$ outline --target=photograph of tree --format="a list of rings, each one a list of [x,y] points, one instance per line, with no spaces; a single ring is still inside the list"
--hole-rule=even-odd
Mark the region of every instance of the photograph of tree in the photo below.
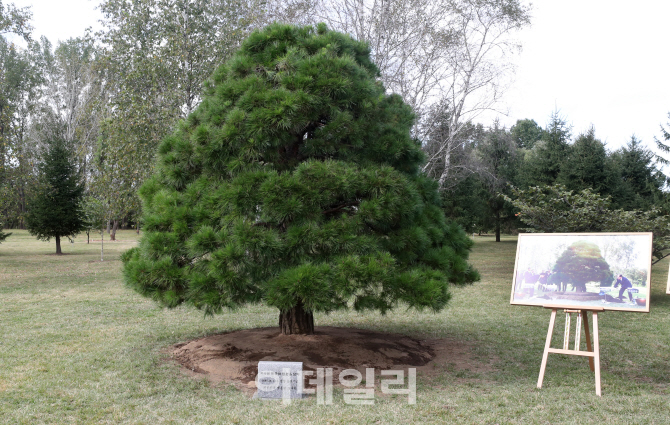
[[[519,235],[511,303],[518,305],[558,305],[574,308],[602,307],[606,310],[649,312],[649,290],[651,262],[652,233],[594,233],[588,234],[566,233],[527,233]]]

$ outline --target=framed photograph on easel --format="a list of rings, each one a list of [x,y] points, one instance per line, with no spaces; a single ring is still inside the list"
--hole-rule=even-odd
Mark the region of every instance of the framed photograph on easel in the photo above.
[[[602,308],[608,310],[639,312],[649,312],[652,233],[592,233],[588,234],[527,233],[519,235],[512,292],[510,304],[543,306],[550,304],[562,305],[574,309]],[[667,287],[670,292],[670,279]]]

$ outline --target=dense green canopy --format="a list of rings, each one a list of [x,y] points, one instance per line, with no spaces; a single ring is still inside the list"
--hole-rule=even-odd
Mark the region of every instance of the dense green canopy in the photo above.
[[[577,241],[565,250],[558,259],[553,268],[553,272],[565,278],[564,282],[569,282],[582,291],[585,291],[585,284],[589,282],[600,282],[602,286],[607,286],[611,284],[614,278],[609,266],[601,254],[600,248],[595,244],[584,241]]]
[[[390,310],[401,300],[411,307],[439,310],[449,301],[448,283],[467,284],[479,278],[466,261],[472,242],[457,225],[447,222],[441,209],[436,183],[418,172],[423,158],[418,144],[409,136],[414,116],[399,96],[385,94],[367,45],[319,24],[318,29],[275,24],[250,36],[233,57],[216,71],[200,106],[159,146],[157,171],[141,189],[145,234],[138,247],[123,255],[126,280],[131,287],[171,308],[185,301],[209,313],[260,301],[286,312],[299,306],[309,312],[326,312],[343,308]]]

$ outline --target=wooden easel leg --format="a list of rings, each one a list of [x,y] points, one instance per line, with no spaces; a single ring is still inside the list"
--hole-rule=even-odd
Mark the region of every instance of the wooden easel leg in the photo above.
[[[580,344],[581,334],[582,312],[583,311],[581,311],[577,313],[576,323],[575,340],[574,350],[579,351],[581,347]]]
[[[542,385],[545,371],[548,358],[549,350],[551,343],[555,321],[557,309],[552,309],[552,311],[546,340],[544,352],[542,360],[541,367],[537,384],[537,388],[542,388]]]
[[[566,312],[565,317],[564,343],[563,348],[564,350],[568,350],[569,348],[570,331],[571,313]]]
[[[598,322],[598,314],[595,310],[593,313],[593,325],[594,347],[594,355],[595,371],[595,375],[596,395],[601,396],[600,366],[599,353],[599,345]]]
[[[582,311],[582,317],[584,326],[585,336],[587,351],[593,352],[591,344],[590,332],[589,327],[588,316],[587,311]],[[589,366],[591,371],[595,371],[594,365],[594,361],[592,357],[589,357]],[[597,313],[595,313],[597,317]]]

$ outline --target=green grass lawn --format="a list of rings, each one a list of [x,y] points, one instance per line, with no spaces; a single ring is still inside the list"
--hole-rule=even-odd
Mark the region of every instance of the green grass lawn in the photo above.
[[[120,231],[117,242],[105,242],[105,261],[100,262],[100,240],[87,246],[85,235],[63,245],[64,256],[54,256],[55,244],[36,241],[26,231],[15,231],[0,247],[0,423],[213,423],[423,423],[664,423],[670,422],[670,296],[665,295],[668,261],[661,261],[652,271],[651,314],[610,312],[600,314],[602,398],[595,396],[593,375],[585,358],[550,355],[543,390],[535,389],[550,312],[539,307],[509,306],[516,240],[510,237],[497,244],[489,237],[477,237],[471,260],[482,274],[482,281],[466,288],[454,288],[449,306],[438,314],[400,310],[385,317],[375,313],[340,313],[316,316],[316,324],[362,328],[401,333],[420,338],[446,338],[470,348],[475,364],[490,365],[469,370],[443,364],[444,373],[435,379],[418,377],[417,404],[408,406],[406,396],[377,396],[374,406],[352,406],[344,404],[341,392],[336,388],[333,406],[319,406],[313,397],[288,404],[251,400],[230,385],[215,385],[183,375],[167,358],[166,346],[216,332],[277,325],[277,310],[256,305],[206,319],[201,312],[185,307],[167,311],[123,287],[119,254],[137,243],[134,231]],[[556,324],[554,347],[561,346],[563,317]]]

